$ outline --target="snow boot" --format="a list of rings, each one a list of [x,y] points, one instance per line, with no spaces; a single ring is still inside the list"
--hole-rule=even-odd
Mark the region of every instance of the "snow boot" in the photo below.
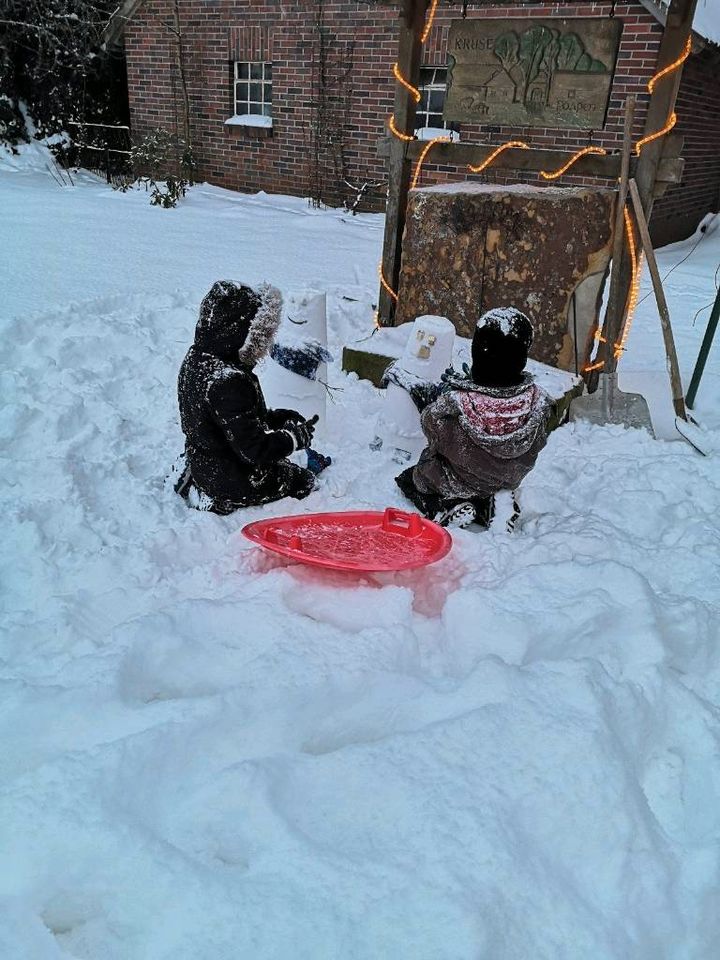
[[[464,501],[454,505],[441,513],[434,518],[435,522],[444,527],[464,529],[476,520],[476,507],[469,501]]]
[[[500,531],[504,530],[509,533],[513,533],[520,515],[520,509],[515,491],[504,490],[495,495],[495,507],[494,514],[491,521],[493,531]]]

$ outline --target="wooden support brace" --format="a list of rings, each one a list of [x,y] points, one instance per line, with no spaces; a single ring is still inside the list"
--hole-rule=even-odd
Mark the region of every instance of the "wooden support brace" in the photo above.
[[[677,416],[687,421],[687,416],[678,359],[672,329],[669,310],[647,224],[636,182],[630,179],[629,190],[633,205],[641,241],[647,260],[660,317],[670,379],[671,383],[673,404]]]

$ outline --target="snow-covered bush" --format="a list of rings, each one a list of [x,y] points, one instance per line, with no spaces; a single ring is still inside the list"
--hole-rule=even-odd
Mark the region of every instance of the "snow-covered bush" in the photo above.
[[[194,183],[197,170],[197,165],[191,148],[187,146],[177,137],[159,128],[150,133],[131,149],[131,164],[139,179],[151,189],[151,204],[169,208],[175,207],[179,199],[185,196],[188,187]]]
[[[94,121],[115,122],[124,115],[124,101],[127,95],[119,78],[118,61],[105,49],[103,32],[117,6],[116,0],[0,0],[0,92],[4,101],[0,108],[0,141],[11,145],[27,139],[24,123],[19,115],[18,105],[24,103],[37,128],[37,136],[44,137],[66,130],[70,121]]]

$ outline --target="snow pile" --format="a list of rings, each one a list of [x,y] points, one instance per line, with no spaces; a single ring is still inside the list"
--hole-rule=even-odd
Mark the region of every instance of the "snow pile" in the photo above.
[[[268,507],[224,518],[192,512],[162,482],[181,443],[174,392],[177,369],[192,336],[200,298],[218,277],[277,282],[285,291],[319,281],[328,291],[330,349],[369,334],[382,219],[315,212],[288,198],[245,197],[200,187],[174,212],[149,208],[144,194],[115,195],[89,178],[63,191],[47,176],[0,172],[1,241],[14,260],[1,297],[4,358],[0,443],[3,460],[1,793],[0,956],[9,960],[338,960],[453,960],[561,957],[710,960],[720,937],[717,896],[720,825],[718,586],[719,462],[636,431],[575,425],[556,431],[522,490],[523,526],[519,534],[459,532],[448,558],[422,572],[366,578],[316,573],[262,553],[239,536],[242,524],[270,514]],[[383,394],[341,371],[330,366],[329,444],[334,463],[309,501],[271,508],[280,512],[405,505],[394,487],[390,456],[369,451]],[[693,363],[708,312],[693,325],[692,313],[712,299],[720,236],[716,230],[667,279],[684,371]],[[630,343],[663,370],[659,324],[648,299],[640,307]],[[720,358],[715,348],[698,399],[698,416],[719,432]],[[662,273],[686,256],[695,240],[660,253]]]

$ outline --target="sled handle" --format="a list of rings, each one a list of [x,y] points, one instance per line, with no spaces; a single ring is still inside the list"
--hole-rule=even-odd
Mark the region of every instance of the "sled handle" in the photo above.
[[[409,537],[415,537],[421,534],[423,529],[423,524],[422,519],[418,514],[410,513],[393,508],[386,508],[384,515],[382,529],[385,531],[397,533]]]
[[[291,549],[298,550],[302,549],[302,541],[299,535],[295,533],[283,531],[277,528],[268,527],[263,532],[263,540],[267,543],[287,547]]]

